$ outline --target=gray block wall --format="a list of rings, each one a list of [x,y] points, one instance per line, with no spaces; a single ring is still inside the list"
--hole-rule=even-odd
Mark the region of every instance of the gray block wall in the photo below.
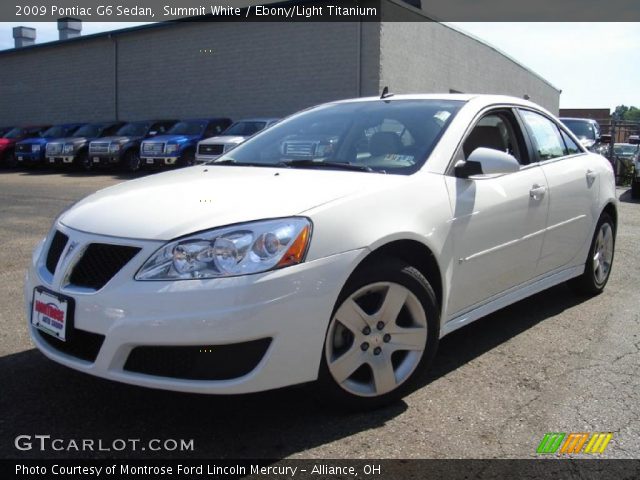
[[[110,37],[90,38],[29,49],[0,53],[0,125],[109,120],[115,118],[125,120],[219,116],[238,118],[250,116],[283,116],[322,102],[357,96],[362,92],[375,93],[378,85],[377,51],[378,29],[354,23],[189,23],[115,34]],[[361,74],[360,65],[374,74]]]
[[[541,78],[484,44],[442,25],[423,21],[418,23],[187,23],[117,32],[110,34],[0,53],[0,126],[61,122],[226,116],[236,119],[251,116],[284,116],[307,107],[332,100],[378,94],[386,84],[396,93],[466,92],[511,94],[521,97],[525,94],[552,111],[558,111],[559,92]],[[418,15],[408,10],[406,15]]]

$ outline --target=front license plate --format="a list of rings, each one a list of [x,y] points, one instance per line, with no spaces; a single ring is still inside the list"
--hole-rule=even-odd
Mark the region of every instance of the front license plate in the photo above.
[[[19,161],[23,161],[23,157],[22,156],[18,156],[17,159]]]
[[[150,158],[147,158],[146,161],[147,164],[152,164],[154,163],[154,159]]]
[[[49,334],[58,339],[64,341],[66,340],[67,328],[71,312],[71,306],[72,300],[68,297],[50,292],[39,286],[34,289],[31,321],[32,325],[42,331]]]
[[[93,163],[98,163],[100,162],[100,158],[98,157],[93,157]]]

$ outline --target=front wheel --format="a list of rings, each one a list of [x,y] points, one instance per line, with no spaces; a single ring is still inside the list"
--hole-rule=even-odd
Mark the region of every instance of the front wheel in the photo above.
[[[195,151],[193,150],[186,150],[179,158],[176,164],[180,167],[186,167],[193,166],[195,163]]]
[[[604,289],[610,276],[615,250],[615,225],[610,215],[604,212],[600,218],[594,234],[583,274],[569,282],[570,287],[579,293],[592,296],[601,293]]]
[[[82,170],[86,172],[91,172],[94,168],[93,163],[92,163],[87,150],[79,153],[77,159],[77,163]]]
[[[334,402],[353,410],[362,410],[379,407],[402,398],[424,375],[436,351],[439,337],[439,313],[434,293],[427,279],[415,268],[399,260],[393,259],[381,259],[355,272],[344,288],[339,298],[327,331],[319,380],[320,390]]]
[[[129,150],[124,157],[124,166],[126,170],[131,173],[134,173],[140,170],[141,166],[141,160],[139,154],[134,150]]]

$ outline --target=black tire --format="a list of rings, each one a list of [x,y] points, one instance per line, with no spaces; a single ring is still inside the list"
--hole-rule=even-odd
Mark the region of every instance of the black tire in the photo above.
[[[195,149],[186,149],[183,153],[179,158],[177,162],[176,162],[178,167],[187,167],[195,165]]]
[[[635,179],[632,181],[631,190],[631,198],[634,199],[640,199],[640,181]]]
[[[317,387],[323,399],[340,408],[352,411],[360,411],[378,408],[399,400],[423,381],[435,355],[439,340],[439,330],[440,316],[435,294],[427,279],[415,268],[400,260],[393,258],[379,257],[354,272],[343,289],[335,305],[325,337]],[[426,330],[425,346],[423,352],[399,352],[407,360],[412,353],[411,360],[415,365],[405,378],[398,382],[398,373],[403,367],[397,367],[393,364],[394,354],[392,349],[388,355],[384,350],[385,346],[393,345],[393,335],[383,341],[389,343],[371,342],[371,349],[363,350],[365,345],[357,343],[363,338],[354,337],[347,349],[350,353],[355,346],[367,354],[375,355],[375,350],[379,350],[378,354],[380,359],[386,357],[392,365],[394,376],[394,389],[383,394],[369,393],[361,395],[352,392],[338,383],[332,374],[329,365],[330,351],[338,323],[343,331],[341,339],[347,330],[337,319],[336,315],[341,306],[355,294],[369,288],[376,289],[379,284],[387,284],[402,287],[412,294],[413,308],[421,307],[426,319],[426,326],[420,328]],[[371,377],[369,381],[376,390],[373,366],[364,364],[342,383],[358,381],[357,376],[368,369]],[[407,315],[405,303],[394,322],[396,329],[402,315]],[[383,309],[388,291],[377,305],[379,314]],[[371,337],[384,335],[386,325],[382,331],[370,333]],[[380,345],[380,349],[374,349],[372,345]],[[332,359],[332,364],[342,356]],[[375,361],[376,357],[365,357]],[[404,360],[400,360],[399,364],[403,365]],[[370,293],[366,292],[365,297]]]
[[[78,153],[75,162],[76,168],[83,170],[81,171],[90,172],[94,170],[93,162],[92,163],[87,150],[85,150]]]
[[[126,152],[123,158],[123,164],[124,168],[127,172],[134,173],[139,171],[141,167],[141,160],[139,154],[134,150],[136,149],[131,149]]]
[[[599,220],[594,233],[585,265],[584,274],[569,281],[568,284],[573,291],[579,294],[587,296],[594,296],[602,293],[609,279],[615,254],[615,248],[616,226],[609,213],[603,212]],[[612,236],[611,241],[611,254],[605,278],[598,278],[596,271],[596,262],[595,258],[597,249],[599,249],[598,242],[598,238],[603,228],[609,228]]]
[[[17,161],[15,155],[15,151],[11,150],[5,153],[2,160],[3,165],[7,168],[14,168],[16,167],[18,162]]]

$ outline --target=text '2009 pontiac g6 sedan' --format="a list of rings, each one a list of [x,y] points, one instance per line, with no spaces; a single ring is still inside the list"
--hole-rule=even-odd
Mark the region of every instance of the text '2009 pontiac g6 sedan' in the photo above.
[[[606,285],[613,261],[617,216],[614,177],[609,161],[586,150],[569,130],[552,115],[531,102],[509,97],[477,95],[385,95],[321,105],[290,117],[210,163],[122,183],[90,195],[61,214],[34,253],[26,279],[25,300],[32,340],[46,356],[64,365],[99,377],[148,387],[215,394],[247,393],[314,381],[324,395],[352,408],[370,408],[399,398],[418,386],[443,336],[509,304],[565,281],[582,293],[597,295]]]

